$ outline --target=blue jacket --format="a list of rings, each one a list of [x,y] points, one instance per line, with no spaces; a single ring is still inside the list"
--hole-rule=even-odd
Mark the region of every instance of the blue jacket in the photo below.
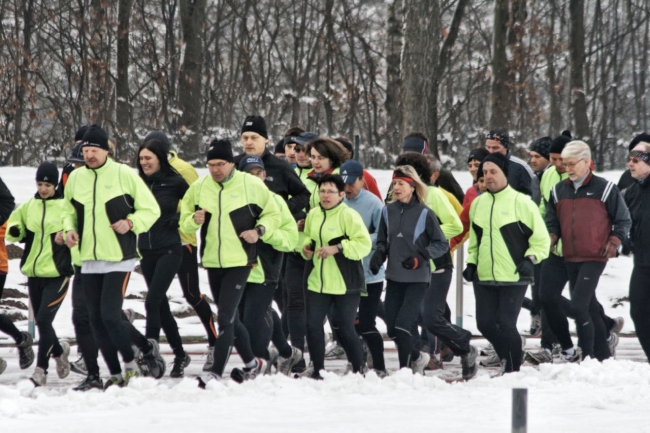
[[[363,266],[366,284],[384,280],[385,276],[385,270],[383,264],[377,275],[373,275],[369,270],[370,259],[376,248],[377,234],[381,219],[381,215],[384,205],[379,198],[365,189],[361,189],[360,193],[354,198],[348,201],[347,196],[344,200],[347,205],[358,212],[361,216],[365,225],[369,232],[372,243],[372,248],[370,254],[363,258]]]

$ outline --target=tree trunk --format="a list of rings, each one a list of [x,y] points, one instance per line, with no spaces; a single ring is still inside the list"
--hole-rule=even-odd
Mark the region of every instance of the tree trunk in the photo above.
[[[401,90],[400,61],[403,43],[403,36],[402,32],[403,24],[403,4],[402,0],[395,0],[387,5],[387,19],[388,23],[387,30],[386,79],[386,96],[384,104],[386,115],[386,129],[389,151],[395,155],[399,154],[404,133],[401,129]]]
[[[116,109],[116,130],[114,131],[116,142],[116,158],[119,159],[122,153],[128,150],[126,146],[131,136],[131,105],[129,87],[129,44],[130,18],[133,4],[133,0],[119,0],[118,15],[117,54]]]
[[[569,4],[570,18],[571,23],[569,35],[569,50],[571,70],[570,77],[571,105],[573,119],[575,131],[574,138],[584,140],[592,145],[590,137],[583,77],[583,69],[585,61],[585,52],[584,41],[585,37],[584,22],[584,0],[570,0]]]
[[[550,30],[549,35],[550,35],[546,50],[547,70],[547,76],[549,85],[550,105],[550,119],[548,131],[549,136],[554,137],[558,135],[562,128],[562,122],[560,88],[556,75],[555,60],[555,21],[558,16],[557,9],[557,4],[555,0],[551,0]]]
[[[183,145],[180,150],[183,155],[198,155],[202,136],[201,123],[201,81],[202,49],[203,45],[201,36],[205,18],[206,0],[180,0],[180,16],[183,39],[185,47],[184,57],[179,76],[179,108],[182,112],[180,119],[180,129],[184,136]]]
[[[16,87],[15,104],[15,118],[13,141],[12,145],[13,151],[13,165],[21,165],[23,156],[23,145],[22,138],[23,130],[22,121],[25,110],[25,96],[29,78],[27,73],[31,68],[31,38],[34,24],[33,19],[33,12],[34,0],[29,0],[22,5],[23,24],[24,22],[23,33],[23,47],[22,58],[18,82]]]
[[[506,52],[507,32],[509,15],[508,0],[496,0],[494,11],[494,27],[492,66],[492,82],[491,111],[490,128],[503,127],[507,128],[510,126],[511,110],[508,83],[509,66]]]

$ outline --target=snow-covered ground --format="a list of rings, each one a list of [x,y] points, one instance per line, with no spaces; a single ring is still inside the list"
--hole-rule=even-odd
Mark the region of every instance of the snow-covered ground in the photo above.
[[[0,356],[9,361],[9,368],[0,378],[0,432],[36,430],[118,432],[144,428],[159,431],[178,431],[187,426],[198,432],[219,429],[238,431],[288,431],[301,430],[322,431],[389,432],[417,428],[439,428],[447,432],[484,431],[507,431],[510,425],[511,388],[523,387],[529,388],[529,431],[622,432],[650,431],[646,411],[650,403],[650,370],[636,338],[621,338],[618,361],[586,362],[581,365],[553,365],[540,368],[524,367],[521,372],[491,380],[487,371],[481,371],[478,378],[468,383],[448,384],[429,372],[427,377],[415,376],[407,372],[395,372],[397,365],[395,352],[388,351],[388,367],[394,371],[390,378],[380,380],[371,373],[365,378],[327,374],[324,382],[299,381],[276,376],[266,377],[241,385],[231,383],[210,385],[207,391],[199,391],[193,378],[201,369],[204,344],[188,346],[194,359],[184,380],[137,379],[126,389],[80,394],[68,390],[80,377],[59,380],[51,373],[48,388],[35,390],[27,380],[32,370],[22,371],[17,368],[17,354],[8,347],[0,347]],[[626,325],[622,333],[633,332],[627,301],[618,302],[627,295],[632,263],[630,258],[622,257],[610,261],[600,281],[598,296],[608,315],[624,317]],[[1,167],[0,174],[20,204],[35,193],[35,168]],[[478,336],[474,315],[475,306],[471,285],[463,284],[463,325]],[[60,338],[74,338],[69,296],[57,316],[54,325]],[[178,319],[183,337],[202,337],[204,332],[197,316]],[[12,260],[5,288],[15,288],[26,295],[25,278],[20,274],[18,260]],[[168,292],[174,311],[189,310],[176,280]],[[133,273],[126,295],[140,296],[147,290],[142,275]],[[381,190],[386,191],[390,181],[391,171],[370,170],[377,178]],[[144,314],[142,299],[125,300],[125,307]],[[456,178],[465,189],[471,184],[468,172],[456,172]],[[529,328],[530,317],[523,312],[517,324],[523,333]],[[456,288],[453,284],[448,299],[453,313],[456,307]],[[201,272],[201,289],[210,296],[206,274]],[[326,364],[338,373],[343,370],[342,361]],[[609,180],[617,181],[621,171],[604,173]],[[534,349],[539,340],[528,340],[527,349]],[[28,321],[18,321],[17,326],[26,330]],[[144,331],[144,320],[136,320],[135,324]],[[233,355],[230,368],[241,362]],[[0,344],[11,342],[0,333]],[[163,346],[170,361],[169,347]],[[386,342],[387,349],[392,349],[392,342]],[[379,320],[380,329],[385,330],[385,325]],[[15,299],[27,303],[27,298]]]

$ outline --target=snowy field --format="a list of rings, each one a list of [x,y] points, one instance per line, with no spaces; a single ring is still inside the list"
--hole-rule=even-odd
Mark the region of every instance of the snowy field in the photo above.
[[[392,376],[381,381],[372,372],[364,379],[357,376],[341,376],[344,361],[325,362],[333,373],[326,373],[324,382],[300,381],[277,376],[263,377],[243,385],[232,382],[213,384],[205,391],[197,390],[194,376],[200,373],[206,343],[187,345],[193,360],[183,380],[138,378],[128,388],[81,394],[68,390],[82,378],[73,374],[62,381],[51,373],[47,389],[34,389],[28,379],[33,370],[20,371],[17,366],[17,353],[8,347],[0,347],[0,356],[8,360],[9,368],[0,378],[0,432],[63,431],[119,432],[140,429],[175,432],[187,426],[194,432],[221,430],[234,431],[284,431],[393,432],[437,427],[446,432],[486,431],[503,432],[510,429],[511,388],[522,387],[529,388],[529,432],[561,431],[586,432],[650,432],[647,409],[650,405],[650,369],[635,337],[621,338],[617,359],[601,364],[591,360],[580,365],[545,365],[538,369],[526,365],[519,373],[491,380],[489,371],[480,370],[477,378],[467,383],[449,384],[437,377],[441,372],[428,372],[426,377],[414,376],[408,372],[396,372],[397,361],[392,342],[386,342],[387,364]],[[634,332],[627,301],[618,302],[627,295],[632,263],[630,258],[622,257],[610,261],[600,281],[598,296],[608,315],[626,319],[623,334]],[[35,194],[35,168],[1,167],[0,174],[20,204]],[[463,325],[477,336],[476,345],[485,346],[476,329],[474,300],[471,285],[464,283]],[[60,338],[74,338],[71,316],[71,303],[68,295],[53,324]],[[178,320],[182,335],[195,341],[204,337],[203,327],[195,315]],[[18,260],[12,260],[6,286],[26,294],[25,279],[20,273]],[[174,312],[189,310],[176,280],[168,292]],[[133,273],[126,295],[141,297],[147,288],[141,275]],[[391,171],[370,170],[377,178],[381,191],[387,191]],[[127,299],[124,306],[144,314],[143,299]],[[524,310],[519,318],[518,326],[524,336],[530,324],[530,316]],[[457,172],[456,177],[463,188],[469,187],[471,179],[467,172]],[[455,277],[448,298],[453,317],[456,310]],[[201,289],[210,296],[206,274],[201,272]],[[529,338],[526,349],[535,351],[539,340]],[[604,177],[617,182],[620,172],[606,172]],[[228,369],[242,364],[237,356],[232,356]],[[168,362],[173,358],[167,345],[162,346]],[[11,343],[4,334],[0,334],[0,345]],[[18,328],[27,329],[27,320],[17,322]],[[144,332],[144,319],[134,322]],[[458,369],[458,360],[454,361],[450,373]],[[377,321],[381,331],[386,331],[383,322]],[[27,304],[27,297],[15,299]],[[71,357],[76,359],[74,347]]]

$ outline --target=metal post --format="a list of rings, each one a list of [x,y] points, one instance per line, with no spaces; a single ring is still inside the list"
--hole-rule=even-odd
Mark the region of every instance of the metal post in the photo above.
[[[512,395],[512,433],[527,433],[527,389],[514,388]]]
[[[354,149],[355,159],[360,162],[361,162],[360,153],[360,149],[359,151],[360,145],[360,137],[358,134],[354,136]]]
[[[462,328],[463,326],[463,280],[462,271],[464,264],[464,247],[462,243],[456,250],[456,325]]]

